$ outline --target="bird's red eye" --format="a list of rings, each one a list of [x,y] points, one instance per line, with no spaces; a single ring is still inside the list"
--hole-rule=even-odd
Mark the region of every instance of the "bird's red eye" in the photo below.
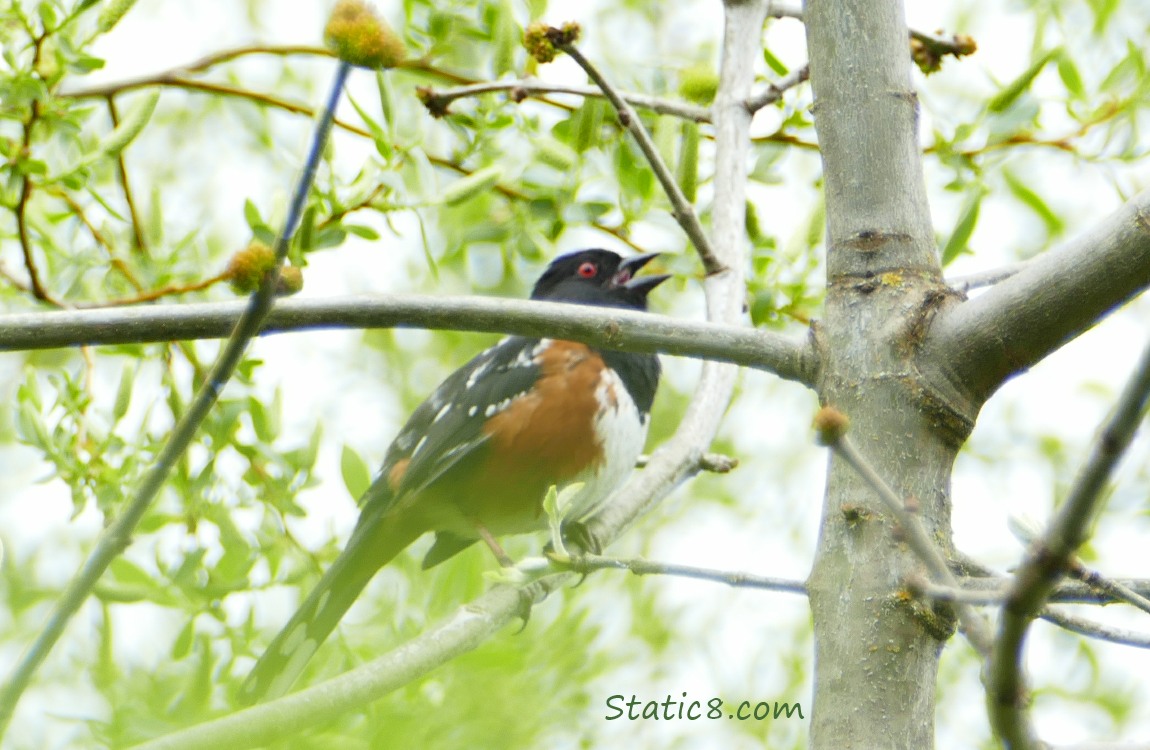
[[[580,277],[590,279],[596,276],[598,270],[596,264],[592,262],[584,262],[578,268],[577,272]]]

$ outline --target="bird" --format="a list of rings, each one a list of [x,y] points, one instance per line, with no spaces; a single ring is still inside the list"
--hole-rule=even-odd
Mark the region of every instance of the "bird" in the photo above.
[[[661,368],[655,354],[602,350],[569,340],[511,336],[484,350],[445,379],[411,415],[387,451],[380,472],[360,500],[361,513],[347,545],[257,661],[240,689],[240,700],[248,705],[287,694],[307,663],[376,573],[423,534],[434,531],[435,540],[422,562],[423,570],[439,564],[482,539],[503,566],[512,564],[495,537],[545,529],[548,523],[541,504],[552,486],[559,490],[573,485],[567,519],[587,518],[627,478],[643,448]],[[635,274],[660,253],[624,257],[605,249],[586,249],[555,257],[535,283],[530,299],[646,311],[648,294],[670,276]]]

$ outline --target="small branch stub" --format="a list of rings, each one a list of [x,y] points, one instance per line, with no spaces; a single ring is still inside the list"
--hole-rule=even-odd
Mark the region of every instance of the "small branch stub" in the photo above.
[[[957,34],[948,39],[940,35],[929,35],[912,31],[910,43],[913,60],[924,74],[930,74],[939,71],[943,60],[946,55],[952,55],[957,59],[974,54],[977,50],[977,45],[972,36]]]
[[[327,46],[342,60],[352,65],[371,69],[390,68],[395,67],[404,61],[407,55],[402,39],[365,3],[358,0],[341,0],[335,6],[325,28],[324,39]]]

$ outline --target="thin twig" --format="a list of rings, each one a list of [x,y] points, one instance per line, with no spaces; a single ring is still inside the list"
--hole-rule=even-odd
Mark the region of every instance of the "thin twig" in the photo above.
[[[568,94],[589,98],[605,98],[604,90],[593,86],[554,84],[531,78],[517,80],[484,82],[448,89],[436,89],[424,87],[417,90],[420,99],[433,115],[439,117],[447,114],[450,104],[458,99],[498,92],[508,92],[513,101],[519,102],[526,98],[534,98],[544,94]],[[658,113],[670,115],[696,122],[711,122],[711,112],[708,108],[636,93],[620,92],[620,97],[632,105]]]
[[[1142,648],[1150,648],[1150,633],[1144,633],[1117,628],[1068,614],[1060,609],[1045,607],[1039,613],[1039,617],[1067,630],[1089,637],[1118,644]],[[925,596],[935,600],[979,606],[1001,606],[1009,596],[1009,581],[1003,580],[996,589],[973,589],[962,587],[955,588],[920,580],[908,582],[908,588],[913,594]],[[1054,594],[1050,600],[1076,601],[1076,592],[1072,590]]]
[[[1117,601],[1121,601],[1137,608],[1150,615],[1150,599],[1120,582],[1105,577],[1098,571],[1090,568],[1083,564],[1079,559],[1075,558],[1070,564],[1069,575],[1098,591]]]
[[[734,572],[634,558],[624,559],[584,554],[573,557],[560,557],[552,555],[550,559],[561,567],[583,574],[598,570],[609,569],[627,570],[636,576],[653,575],[665,575],[717,582],[738,588],[752,588],[807,595],[806,584],[802,581]]]
[[[140,88],[158,86],[212,94],[246,100],[261,106],[271,107],[310,118],[315,118],[315,110],[308,105],[230,85],[199,81],[187,78],[185,73],[247,54],[263,53],[274,54],[291,54],[301,52],[330,54],[323,49],[306,47],[286,47],[282,48],[244,48],[206,57],[190,66],[177,68],[157,74],[94,88],[73,90],[59,94],[64,97],[81,98],[104,97],[110,100],[115,94]],[[419,61],[407,61],[403,67],[416,72],[426,72],[453,82],[474,83],[469,79],[442,71]],[[473,171],[450,159],[424,152],[429,163],[468,176]],[[516,201],[529,201],[532,197],[512,187],[497,183],[492,189],[505,197]],[[617,229],[595,222],[593,227],[613,236],[639,252],[646,252]],[[334,125],[344,131],[366,138],[373,138],[371,131],[337,118]],[[139,234],[141,224],[136,214],[134,202],[125,181],[125,197],[129,204],[134,226]]]
[[[274,291],[278,276],[278,263],[252,298],[207,380],[173,430],[167,442],[134,495],[118,516],[102,533],[94,550],[60,597],[45,627],[24,654],[11,677],[0,693],[0,736],[10,721],[17,703],[37,669],[59,639],[67,624],[88,597],[107,567],[129,545],[132,534],[172,469],[192,441],[199,427],[241,360],[248,342],[258,331],[274,300]],[[317,125],[309,153],[275,249],[277,258],[282,262],[306,201],[323,148],[330,130],[332,117],[350,69],[348,63],[340,62],[324,113]]]
[[[1058,609],[1044,608],[1039,617],[1069,631],[1093,638],[1121,645],[1150,649],[1150,633],[1139,632],[1097,623],[1093,621],[1070,615]]]
[[[573,44],[563,43],[561,35],[556,46],[572,58],[588,75],[603,92],[616,110],[620,121],[632,134],[664,190],[672,206],[672,213],[691,241],[700,257],[707,275],[717,274],[725,270],[725,266],[714,250],[691,204],[685,197],[673,175],[663,160],[649,134],[635,111],[610,84],[602,74]]]
[[[115,81],[96,86],[61,92],[61,96],[82,97],[106,97],[127,91],[159,85],[170,80],[208,71],[215,67],[248,55],[268,55],[277,56],[308,55],[329,58],[334,54],[326,48],[308,45],[295,45],[271,46],[253,45],[229,49],[209,54],[190,63],[173,67],[163,71],[120,81]],[[439,78],[455,85],[475,83],[474,79],[441,69],[422,59],[412,59],[400,63],[396,68]]]
[[[946,280],[947,285],[957,291],[965,293],[974,289],[990,286],[1013,276],[1023,269],[1027,265],[1025,261],[1010,264],[993,269],[950,278]]]
[[[20,176],[21,189],[15,212],[15,218],[17,226],[17,232],[26,270],[29,277],[29,287],[34,297],[44,302],[57,306],[63,306],[60,302],[56,301],[47,291],[41,280],[34,256],[27,218],[28,205],[33,191],[32,180],[26,173]],[[25,151],[30,147],[31,121],[25,124]],[[34,102],[33,107],[34,112],[38,108]]]
[[[903,582],[909,593],[915,596],[926,597],[935,601],[958,602],[973,605],[988,606],[1001,604],[1006,594],[1006,582],[1002,581],[994,588],[965,588],[960,580],[958,586],[951,586],[935,583],[919,577],[911,577]]]
[[[943,601],[965,601],[973,604],[995,606],[1002,604],[1008,596],[1011,579],[1005,576],[987,577],[959,577],[959,588],[952,588],[918,578],[909,578],[904,582],[911,593]],[[1062,581],[1052,592],[1049,598],[1050,603],[1105,605],[1119,603],[1130,603],[1128,597],[1144,597],[1150,593],[1150,579],[1127,579],[1119,580],[1109,579],[1106,588],[1077,581]]]
[[[717,453],[706,453],[698,458],[697,465],[698,471],[723,474],[731,472],[737,467],[739,462],[737,458]],[[645,453],[636,458],[635,468],[642,468],[646,466],[651,457]]]
[[[941,550],[924,528],[918,516],[907,509],[903,500],[886,482],[859,452],[844,430],[821,430],[821,435],[832,450],[853,469],[875,492],[900,525],[907,543],[913,551],[926,566],[929,573],[936,582],[953,589],[959,589],[958,582]],[[992,643],[989,625],[984,617],[969,604],[962,602],[955,602],[961,630],[975,649],[985,658],[989,655]]]
[[[33,190],[32,179],[25,171],[20,176],[20,193],[15,212],[18,237],[25,265],[29,278],[29,286],[34,297],[42,301],[58,306],[63,306],[50,296],[41,281],[35,260],[28,228],[27,211]],[[41,115],[41,102],[37,99],[31,102],[28,119],[21,123],[22,135],[21,154],[31,154],[34,128]],[[44,34],[32,34],[33,54],[30,69],[35,70],[39,63],[47,34],[46,30]]]
[[[204,290],[229,279],[229,275],[225,272],[206,279],[182,284],[170,284],[159,288],[147,290],[141,290],[139,294],[128,297],[87,303],[77,303],[73,306],[77,309],[93,309],[121,307],[151,302],[166,297],[182,295]]]
[[[989,667],[988,704],[993,730],[1009,746],[1019,748],[1037,747],[1038,741],[1033,731],[1025,701],[1022,658],[1026,634],[1033,619],[1041,610],[1078,548],[1086,540],[1091,522],[1104,501],[1104,489],[1115,467],[1126,451],[1140,422],[1150,391],[1150,346],[1146,347],[1135,370],[1120,396],[1114,411],[1095,440],[1090,455],[1075,480],[1066,499],[1040,539],[1033,544],[1013,580],[1010,593],[1004,605]]]
[[[781,99],[785,92],[809,79],[809,65],[803,65],[783,78],[768,85],[765,90],[754,95],[748,99],[746,105],[749,111],[753,113]]]

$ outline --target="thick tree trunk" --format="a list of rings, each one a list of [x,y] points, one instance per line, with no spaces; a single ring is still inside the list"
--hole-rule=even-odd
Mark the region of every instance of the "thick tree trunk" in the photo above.
[[[861,0],[807,0],[805,10],[816,125],[823,157],[828,223],[828,292],[820,343],[825,357],[818,387],[821,400],[850,416],[853,443],[896,490],[917,506],[928,531],[948,550],[950,546],[949,476],[956,453],[974,415],[951,413],[922,379],[915,361],[918,341],[933,314],[957,301],[942,284],[923,180],[917,133],[917,99],[911,86],[908,38],[901,2]],[[928,748],[934,745],[935,685],[940,647],[953,630],[952,619],[899,594],[904,576],[923,567],[900,539],[898,530],[873,493],[844,462],[831,461],[819,545],[809,585],[816,644],[816,667],[811,742],[813,748]]]

